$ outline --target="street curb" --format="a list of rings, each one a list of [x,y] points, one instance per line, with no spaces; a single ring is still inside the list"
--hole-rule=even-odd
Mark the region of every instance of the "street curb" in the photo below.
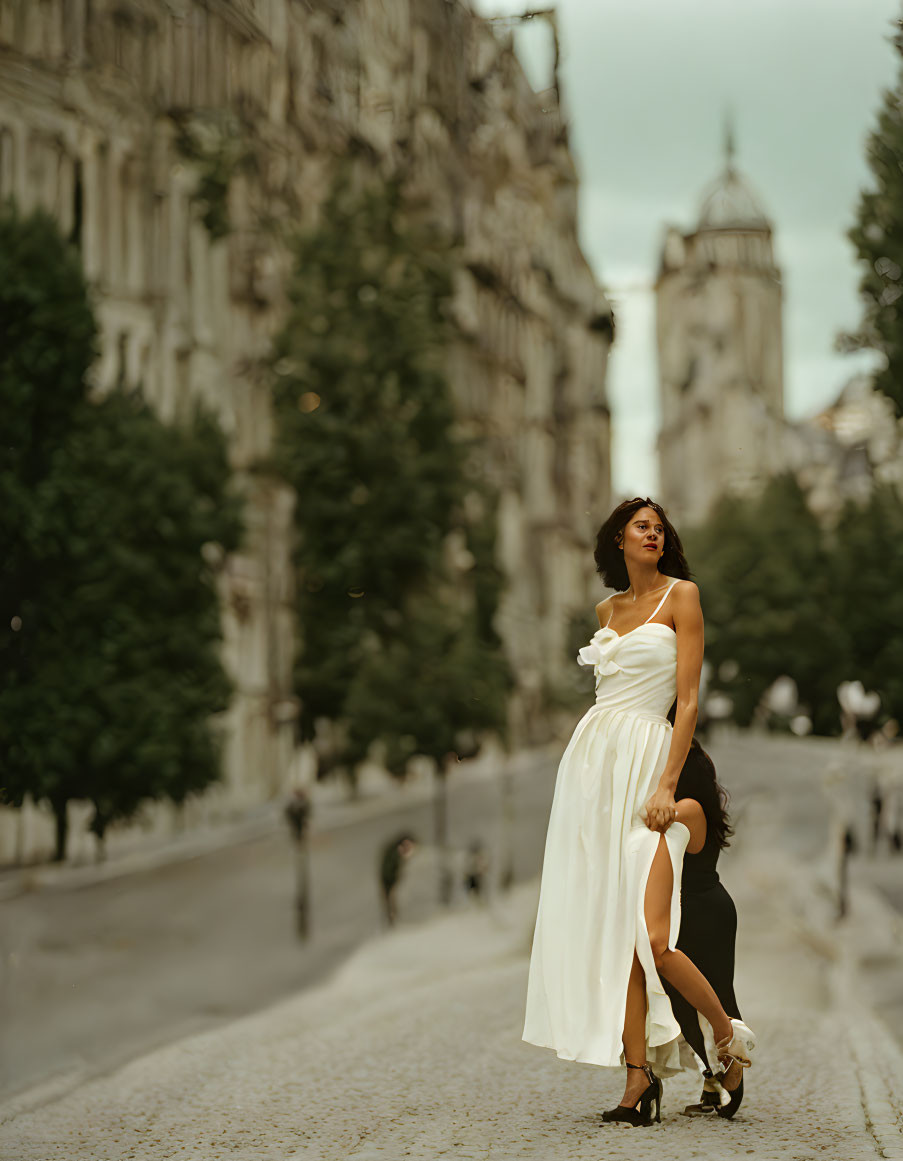
[[[832,1006],[842,1017],[847,1044],[856,1069],[867,1126],[882,1157],[890,1161],[903,1161],[903,1052],[873,1009],[859,999],[866,991],[859,963],[863,945],[854,927],[837,930],[838,955],[829,969],[828,983]],[[882,915],[882,928],[886,933],[899,930],[899,915],[875,888],[859,885],[852,891],[851,910],[854,915],[862,911],[864,905]]]
[[[855,1066],[860,1087],[861,1100],[868,1129],[875,1141],[880,1156],[890,1161],[903,1161],[903,1128],[901,1124],[901,1107],[896,1096],[903,1081],[900,1052],[874,1014],[865,1007],[847,1000],[844,1015],[845,1031],[848,1047]],[[863,1049],[863,1043],[869,1044],[868,1054]]]
[[[859,963],[875,949],[874,932],[891,941],[890,953],[903,963],[903,929],[899,915],[875,888],[859,883],[850,892],[849,916],[840,922],[835,919],[834,902],[826,888],[832,885],[824,867],[789,860],[779,871],[783,891],[775,891],[774,865],[753,867],[753,875],[760,879],[760,888],[769,892],[790,925],[825,962],[828,1000],[842,1048],[852,1059],[865,1121],[879,1156],[890,1161],[903,1161],[903,1049],[887,1030],[876,1013],[862,997],[869,995]]]
[[[88,1070],[77,1069],[58,1075],[29,1088],[0,1103],[0,1127],[23,1115],[64,1098],[83,1084],[101,1078],[105,1073],[93,1073]]]
[[[831,1008],[837,1015],[845,1045],[852,1059],[859,1084],[861,1102],[867,1126],[880,1156],[888,1161],[903,1161],[903,1051],[870,1005],[860,999],[867,991],[859,963],[865,947],[862,938],[854,924],[836,926],[833,933],[835,953],[828,966],[827,979]],[[858,884],[851,893],[850,912],[854,916],[868,910],[882,914],[881,928],[885,932],[898,931],[900,924],[899,916],[875,888]],[[824,932],[805,922],[807,933],[814,943],[824,939]],[[898,952],[903,957],[903,946]]]

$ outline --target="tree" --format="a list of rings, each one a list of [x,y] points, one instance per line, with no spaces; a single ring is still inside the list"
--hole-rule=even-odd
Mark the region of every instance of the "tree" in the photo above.
[[[867,137],[867,158],[873,177],[872,188],[861,192],[855,224],[847,233],[862,263],[862,272],[859,288],[864,307],[864,317],[858,332],[840,336],[838,343],[843,350],[872,349],[884,356],[885,366],[875,375],[875,385],[892,399],[897,417],[903,416],[903,171],[900,163],[903,156],[903,74],[901,70],[896,86],[884,93],[876,129]],[[896,51],[903,57],[903,33],[893,38]]]
[[[455,434],[452,400],[443,372],[448,336],[445,308],[451,289],[450,255],[410,216],[398,182],[362,188],[348,172],[340,177],[316,227],[297,240],[288,322],[274,344],[274,394],[278,429],[277,470],[296,490],[299,652],[295,675],[303,737],[314,738],[318,722],[331,721],[342,740],[336,761],[352,776],[375,740],[383,741],[389,769],[402,777],[408,757],[427,752],[442,762],[462,731],[502,727],[507,671],[485,657],[499,646],[492,625],[501,578],[494,564],[494,496],[469,465],[477,459]],[[474,567],[452,578],[444,560],[448,537],[455,529],[463,536]],[[441,680],[470,686],[491,680],[498,683],[482,703],[460,696]]]
[[[12,205],[0,211],[0,396],[4,413],[3,436],[0,445],[0,624],[7,627],[17,613],[23,596],[34,588],[33,564],[26,544],[33,529],[33,490],[49,471],[51,462],[85,399],[84,375],[97,353],[96,328],[77,251],[66,247],[52,219],[41,212],[22,218]]]
[[[3,555],[8,564],[0,638],[0,752],[5,800],[19,806],[26,795],[49,802],[57,819],[56,859],[65,857],[67,805],[74,798],[93,803],[92,829],[101,841],[110,823],[131,817],[143,801],[165,797],[180,802],[218,777],[217,741],[209,718],[227,707],[231,689],[218,656],[220,629],[214,565],[218,552],[236,547],[240,530],[239,502],[230,490],[225,443],[216,423],[200,414],[177,429],[162,424],[140,398],[117,392],[95,403],[88,396],[84,380],[94,352],[90,305],[74,259],[50,218],[40,215],[22,219],[12,211],[0,217],[0,246],[6,274],[0,294],[0,323],[9,336],[0,365],[0,399],[12,433],[0,471],[0,498],[12,500],[2,515]],[[64,387],[58,414],[51,403]]]
[[[831,582],[830,558],[825,537],[794,476],[774,477],[757,499],[722,498],[703,527],[687,536],[688,558],[697,572],[706,624],[706,657],[714,669],[713,688],[725,691],[733,701],[735,721],[748,726],[766,690],[779,676],[792,676],[817,732],[831,733],[838,727],[836,688],[843,675],[846,648],[845,631],[836,619],[837,597]]]
[[[296,672],[304,737],[312,736],[317,718],[340,718],[366,633],[402,634],[401,612],[405,592],[422,584],[434,565],[462,489],[456,451],[449,434],[453,415],[435,341],[445,332],[441,305],[448,292],[448,272],[434,249],[406,229],[398,186],[358,192],[348,179],[338,183],[319,226],[297,242],[288,321],[275,343],[275,399],[278,427],[277,468],[297,491],[299,592],[298,609],[303,645]]]
[[[843,626],[840,638],[845,656],[844,680],[858,680],[881,695],[882,703],[878,724],[891,717],[903,722],[903,636],[898,629],[903,623],[903,589],[899,583],[903,570],[903,510],[898,493],[889,485],[875,488],[866,504],[847,503],[835,530],[830,570],[839,605],[838,623]]]

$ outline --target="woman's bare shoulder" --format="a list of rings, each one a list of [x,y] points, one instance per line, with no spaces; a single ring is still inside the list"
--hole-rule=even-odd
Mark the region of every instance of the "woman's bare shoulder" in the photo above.
[[[608,620],[613,608],[613,601],[614,597],[610,596],[602,600],[594,607],[601,626],[604,627]]]
[[[695,581],[682,578],[677,578],[674,588],[674,597],[682,595],[686,597],[692,594],[697,598],[699,594],[699,588]]]
[[[673,587],[672,599],[679,607],[688,608],[699,607],[700,603],[700,598],[698,585],[694,581],[687,579],[679,579]]]

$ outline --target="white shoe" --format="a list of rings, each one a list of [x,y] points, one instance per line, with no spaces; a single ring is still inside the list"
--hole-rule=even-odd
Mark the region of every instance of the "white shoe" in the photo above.
[[[742,1067],[749,1067],[751,1063],[749,1054],[754,1050],[756,1041],[754,1033],[740,1019],[731,1019],[732,1036],[716,1043],[711,1024],[700,1016],[699,1020],[703,1033],[708,1062],[711,1070],[716,1074],[723,1069],[718,1057],[728,1056],[738,1061]]]
[[[732,1036],[717,1043],[716,1047],[719,1057],[727,1056],[735,1060],[744,1067],[749,1067],[751,1063],[749,1053],[755,1048],[755,1037],[749,1028],[740,1020],[732,1019],[731,1023],[733,1031]]]

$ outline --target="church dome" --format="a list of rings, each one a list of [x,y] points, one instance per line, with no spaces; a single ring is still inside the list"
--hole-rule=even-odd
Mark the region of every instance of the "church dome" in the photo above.
[[[770,223],[757,197],[747,183],[729,163],[724,172],[709,186],[703,197],[697,229],[731,229],[762,230],[770,228]]]

